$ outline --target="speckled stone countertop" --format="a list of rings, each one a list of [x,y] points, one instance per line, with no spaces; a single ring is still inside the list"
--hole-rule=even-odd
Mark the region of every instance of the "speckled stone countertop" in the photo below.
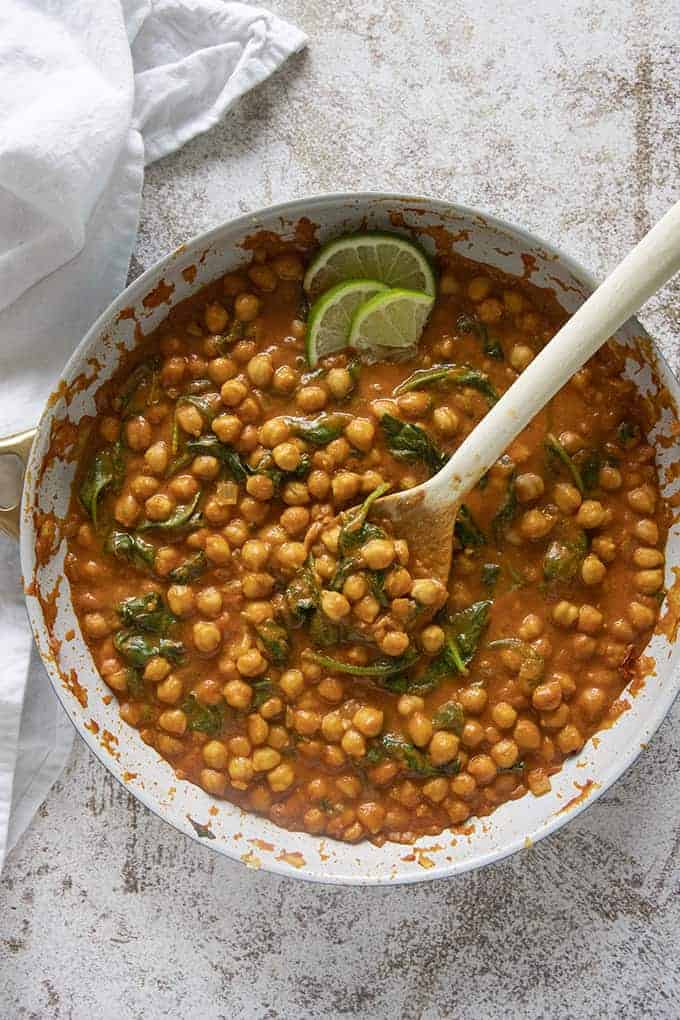
[[[0,1018],[120,1019],[200,1016],[201,1020],[343,1018],[546,1018],[680,1017],[680,741],[680,703],[676,705],[647,751],[607,795],[560,832],[501,864],[454,880],[402,888],[323,888],[246,870],[183,838],[146,811],[118,785],[78,739],[71,762],[5,866],[0,890]],[[487,209],[556,242],[602,276],[676,198],[680,160],[680,6],[660,0],[541,0],[511,4],[490,0],[262,0],[308,31],[310,48],[244,101],[214,130],[148,170],[133,276],[187,237],[244,211],[321,191],[376,190],[430,194]],[[640,318],[679,368],[680,288],[677,282],[649,304]]]

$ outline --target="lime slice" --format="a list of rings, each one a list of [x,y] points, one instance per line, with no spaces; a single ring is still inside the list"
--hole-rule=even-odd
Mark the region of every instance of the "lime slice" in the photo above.
[[[402,289],[393,289],[383,293],[379,293],[360,306],[353,319],[349,339],[349,346],[365,353],[373,362],[383,358],[415,350],[435,299],[429,294]]]
[[[315,296],[343,281],[351,279],[376,279],[394,288],[403,288],[435,295],[435,282],[433,273],[426,255],[418,246],[398,235],[385,233],[362,233],[340,237],[324,246],[310,265],[304,280],[304,287],[308,294]]]
[[[337,284],[317,299],[311,309],[307,325],[306,342],[306,352],[309,365],[313,367],[326,355],[348,346],[348,339],[353,317],[358,308],[377,293],[389,290],[385,285],[375,280],[359,279]]]

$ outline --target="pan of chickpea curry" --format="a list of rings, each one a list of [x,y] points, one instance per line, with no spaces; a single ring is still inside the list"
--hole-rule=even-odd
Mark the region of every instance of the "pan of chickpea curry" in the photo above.
[[[593,281],[568,258],[509,225],[442,203],[374,196],[313,199],[244,218],[188,244],[135,282],[98,322],[73,357],[38,430],[26,475],[21,526],[22,558],[30,617],[55,690],[87,742],[133,794],[181,830],[245,864],[323,881],[411,881],[456,873],[501,857],[561,825],[624,770],[662,719],[677,691],[671,631],[672,488],[676,383],[635,322],[577,373],[472,490],[455,523],[453,564],[447,584],[427,575],[398,529],[372,519],[372,505],[381,495],[412,487],[433,475],[588,293]]]

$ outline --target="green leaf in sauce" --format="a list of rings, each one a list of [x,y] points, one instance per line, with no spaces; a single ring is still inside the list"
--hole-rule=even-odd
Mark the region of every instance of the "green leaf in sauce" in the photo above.
[[[311,419],[307,419],[295,417],[289,417],[285,419],[294,435],[316,446],[325,446],[342,435],[346,426],[352,419],[350,415],[341,413],[323,414]]]
[[[199,838],[204,838],[213,840],[217,838],[208,825],[205,825],[194,820],[191,816],[187,814],[187,818]]]
[[[146,685],[140,670],[128,665],[125,671],[127,686],[127,693],[135,700],[143,700],[146,695]]]
[[[508,484],[504,498],[492,521],[492,529],[495,539],[498,544],[503,540],[506,530],[514,519],[516,515],[518,507],[518,502],[516,492],[515,476],[513,472],[509,479]]]
[[[167,610],[160,594],[156,592],[150,592],[144,595],[125,599],[118,604],[117,609],[118,614],[124,627],[137,629],[159,635],[165,636],[171,627],[177,622],[177,618]]]
[[[234,344],[245,337],[246,323],[235,318],[229,331],[225,334],[216,334],[213,339],[220,354],[225,355]]]
[[[289,659],[291,648],[289,635],[285,628],[273,620],[266,620],[262,624],[256,625],[255,630],[263,645],[266,656],[275,666],[284,666]]]
[[[187,717],[187,725],[190,730],[215,736],[221,733],[224,723],[226,708],[223,702],[217,705],[206,705],[199,701],[194,694],[189,694],[180,707]]]
[[[80,500],[93,522],[96,530],[98,526],[98,509],[100,498],[109,486],[115,491],[119,491],[123,483],[125,470],[121,443],[117,442],[99,451],[95,456],[89,466],[81,485],[79,495]]]
[[[531,644],[520,639],[510,637],[495,640],[489,643],[487,647],[492,650],[500,650],[509,649],[517,653],[521,662],[519,677],[534,686],[542,678],[545,668],[545,659]]]
[[[154,521],[146,519],[141,521],[136,528],[137,533],[149,530],[161,530],[166,531],[186,529],[199,526],[201,518],[200,513],[195,514],[202,492],[199,490],[190,504],[177,506],[173,513],[165,521]]]
[[[265,677],[254,681],[250,684],[253,691],[253,699],[251,705],[251,709],[257,709],[270,699],[278,694],[278,689],[270,679]]]
[[[116,632],[113,639],[114,646],[128,664],[142,669],[152,657],[161,656],[173,663],[179,663],[184,655],[184,646],[181,642],[162,637],[154,639],[133,631],[127,629]]]
[[[182,563],[169,572],[168,579],[174,584],[180,584],[185,585],[196,579],[203,573],[207,566],[207,558],[203,550],[200,550],[190,556]]]
[[[566,467],[581,495],[584,495],[586,490],[582,476],[572,457],[568,454],[564,447],[554,435],[548,433],[545,440],[545,447],[547,452],[554,462],[561,463]]]
[[[545,580],[549,582],[561,582],[568,583],[575,579],[588,550],[588,540],[585,532],[573,522],[563,521],[558,527],[554,536],[547,547],[543,562],[543,575]]]
[[[448,461],[448,455],[439,450],[426,431],[415,425],[404,422],[389,414],[384,414],[380,420],[380,424],[385,434],[388,448],[392,455],[399,460],[422,462],[435,474]]]
[[[314,574],[311,558],[294,574],[285,591],[284,597],[289,615],[294,625],[301,626],[308,621],[310,615],[316,610],[320,603],[320,591]]]
[[[488,623],[489,611],[492,603],[489,599],[476,602],[448,618],[441,618],[440,622],[445,634],[445,643],[443,649],[431,662],[421,675],[413,678],[409,689],[412,693],[417,690],[424,693],[437,687],[445,678],[461,674],[467,675],[468,667],[478,648],[483,633]]]
[[[620,445],[626,447],[634,441],[639,440],[641,433],[640,426],[636,423],[624,419],[619,425],[617,429],[617,438]]]
[[[498,339],[490,334],[487,326],[475,317],[470,315],[460,315],[456,323],[457,329],[461,332],[474,334],[482,343],[483,350],[486,355],[499,360],[503,360],[504,356],[503,350]]]
[[[484,534],[475,521],[468,507],[463,503],[458,510],[454,527],[454,534],[462,548],[475,548],[485,544],[486,539]]]
[[[379,527],[367,521],[367,517],[374,502],[387,493],[391,486],[387,483],[383,483],[370,493],[360,505],[351,508],[344,512],[341,518],[342,522],[338,542],[338,548],[341,556],[346,556],[355,549],[373,538],[385,538],[385,532]]]
[[[139,410],[157,401],[156,391],[157,374],[160,368],[160,358],[154,358],[138,365],[127,378],[119,397],[121,412],[130,412],[137,392],[145,386],[149,387],[149,393],[147,398],[139,408]]]
[[[465,722],[464,712],[462,706],[456,701],[451,700],[442,704],[437,708],[432,717],[432,724],[435,729],[443,729],[450,730],[459,736],[462,732]]]
[[[373,742],[366,755],[366,761],[370,764],[376,764],[388,758],[401,761],[409,772],[421,777],[430,777],[444,775],[456,775],[460,770],[460,762],[456,759],[449,763],[436,767],[425,754],[400,735],[392,733],[385,733]]]
[[[482,565],[480,573],[482,584],[490,590],[493,590],[499,579],[501,571],[500,565],[495,563],[486,563]]]
[[[125,532],[113,530],[109,535],[105,544],[105,551],[120,560],[128,562],[140,570],[153,570],[157,550],[155,546],[139,536]]]
[[[499,395],[486,373],[466,365],[449,364],[436,365],[431,368],[417,370],[394,389],[393,395],[397,396],[415,389],[444,384],[470,387],[482,393],[492,406],[499,399]]]
[[[340,673],[354,676],[358,678],[365,678],[379,680],[389,678],[404,672],[413,666],[420,656],[415,650],[411,650],[398,657],[389,657],[379,658],[369,665],[361,666],[339,660],[317,652],[311,652],[309,657],[320,665],[332,672]]]

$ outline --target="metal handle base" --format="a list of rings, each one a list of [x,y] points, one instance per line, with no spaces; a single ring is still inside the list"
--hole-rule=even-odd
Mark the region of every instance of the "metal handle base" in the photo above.
[[[36,433],[36,429],[32,429],[0,439],[0,456],[13,455],[17,456],[22,462],[22,477],[25,470],[31,449]],[[0,531],[18,540],[20,532],[20,514],[21,496],[14,506],[0,506]]]

